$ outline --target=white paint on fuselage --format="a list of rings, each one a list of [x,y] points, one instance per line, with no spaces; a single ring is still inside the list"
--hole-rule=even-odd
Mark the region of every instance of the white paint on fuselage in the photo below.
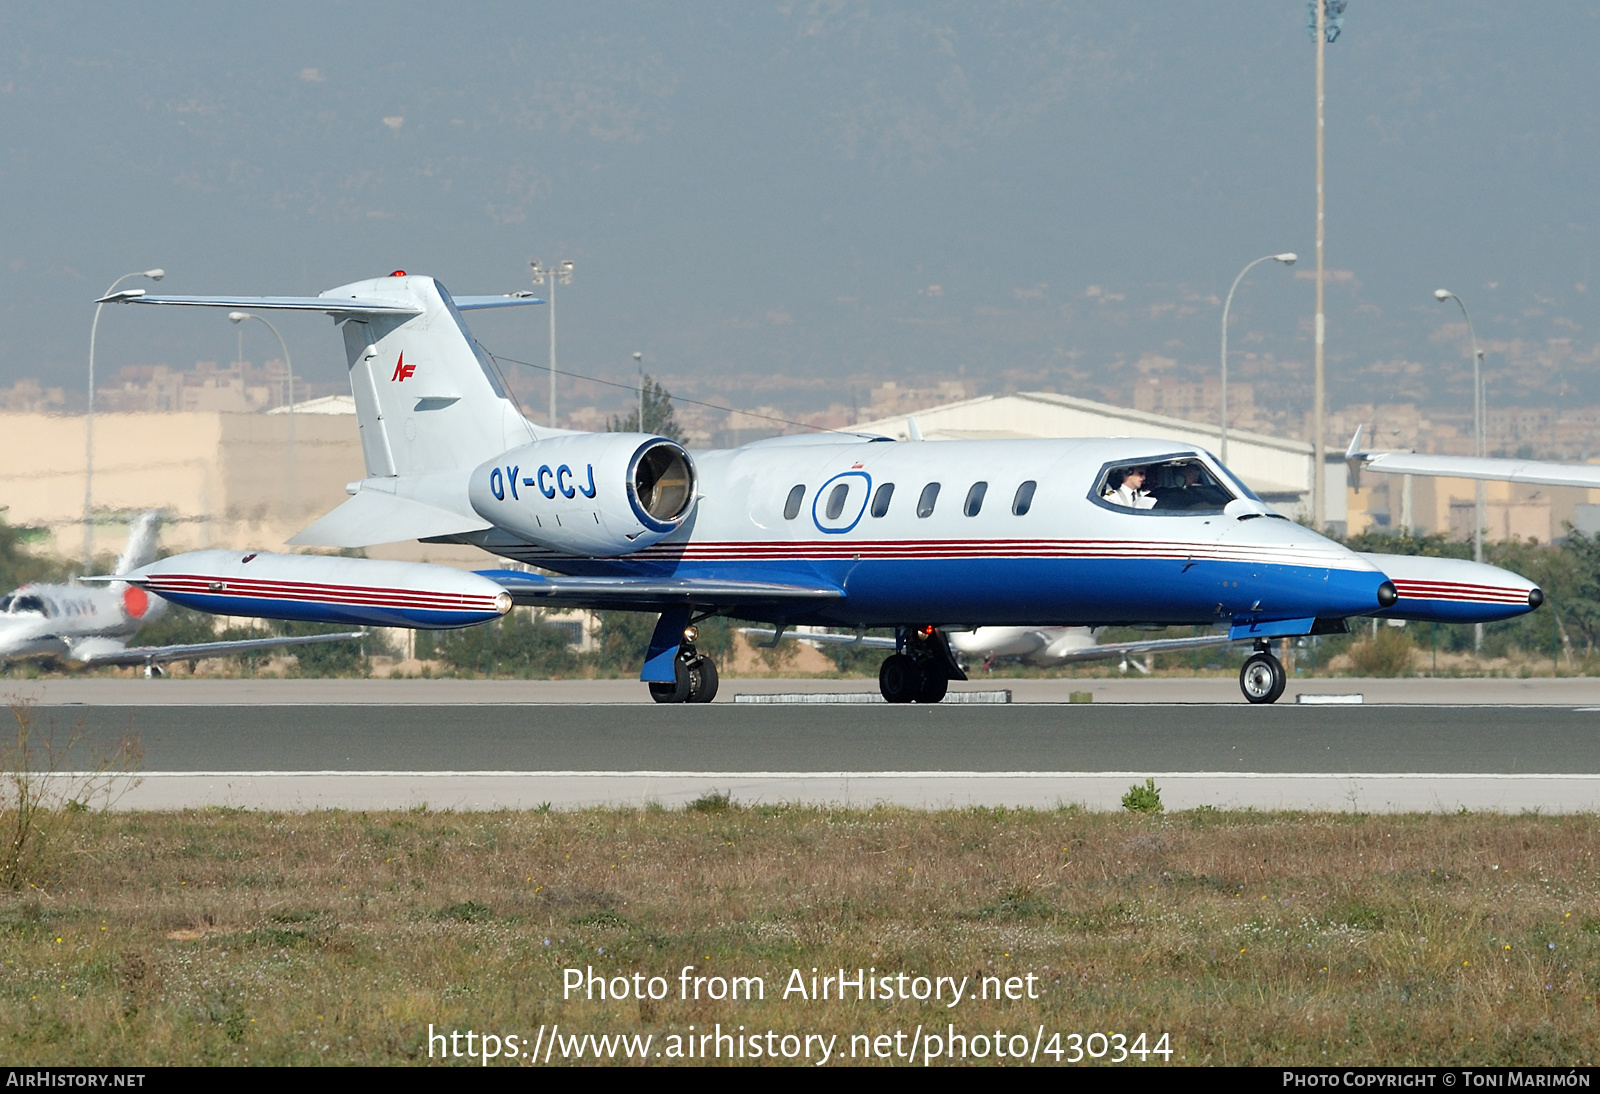
[[[1241,521],[1231,514],[1120,509],[1091,496],[1105,465],[1188,456],[1218,467],[1210,455],[1174,442],[1144,439],[1034,440],[932,442],[833,442],[809,438],[780,438],[811,443],[763,444],[695,454],[702,496],[693,519],[653,550],[661,555],[702,544],[811,543],[833,548],[852,543],[979,542],[1003,555],[1005,541],[1039,540],[1125,544],[1134,556],[1142,543],[1183,544],[1261,562],[1367,572],[1376,569],[1353,551],[1278,516],[1265,504],[1244,499],[1235,506],[1265,519]],[[873,494],[885,483],[894,483],[895,493],[885,517],[873,517],[869,508],[848,532],[824,532],[812,518],[820,490],[835,477],[854,470],[869,475]],[[970,518],[962,511],[969,489],[980,480],[988,485],[980,512]],[[1026,480],[1038,483],[1027,515],[1012,514],[1017,489]],[[917,501],[928,483],[941,484],[933,514],[917,517]],[[782,510],[791,489],[798,484],[807,488],[798,516],[787,520]]]

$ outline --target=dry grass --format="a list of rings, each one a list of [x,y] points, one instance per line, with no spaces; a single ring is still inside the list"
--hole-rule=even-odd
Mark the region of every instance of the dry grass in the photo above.
[[[1152,817],[1079,813],[741,808],[481,814],[270,814],[218,812],[84,815],[54,879],[0,898],[0,1047],[17,1064],[401,1062],[426,1058],[426,1025],[533,1035],[545,1021],[581,1030],[667,1032],[705,1023],[845,1034],[953,1021],[972,1029],[1170,1032],[1177,1063],[1592,1063],[1600,1039],[1600,905],[1594,859],[1600,820],[1592,816],[1305,816],[1195,812]],[[1039,1002],[962,1004],[955,1013],[917,1003],[783,1003],[775,997],[789,970],[845,966],[946,974],[1038,973],[1047,989]],[[675,975],[685,963],[711,973],[766,975],[766,1003],[562,1003],[562,967]]]

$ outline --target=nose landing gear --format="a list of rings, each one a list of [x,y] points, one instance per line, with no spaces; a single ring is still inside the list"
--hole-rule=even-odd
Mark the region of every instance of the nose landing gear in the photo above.
[[[1265,642],[1258,642],[1254,653],[1245,661],[1240,673],[1240,686],[1245,698],[1252,704],[1268,704],[1276,702],[1283,694],[1287,681],[1285,669],[1280,661],[1267,648]]]

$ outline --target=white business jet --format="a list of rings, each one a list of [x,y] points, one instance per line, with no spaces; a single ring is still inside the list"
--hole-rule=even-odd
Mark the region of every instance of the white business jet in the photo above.
[[[69,584],[28,584],[0,598],[0,666],[23,660],[49,660],[74,668],[126,665],[143,665],[147,675],[156,675],[164,663],[263,649],[362,638],[366,631],[306,636],[279,636],[256,639],[145,647],[126,645],[142,626],[163,616],[167,605],[161,599],[152,599],[143,588],[119,579],[154,560],[160,514],[154,511],[143,514],[132,523],[128,541],[111,578],[97,585]]]
[[[466,311],[535,303],[529,294],[454,298],[432,277],[396,273],[305,297],[153,296],[127,289],[104,302],[326,313],[342,330],[367,469],[348,500],[296,536],[291,543],[354,548],[405,540],[472,544],[547,573],[494,570],[433,580],[425,566],[394,579],[387,562],[262,553],[194,552],[140,568],[125,579],[184,605],[225,614],[455,627],[492,618],[512,603],[660,612],[640,676],[659,702],[709,702],[717,691],[717,667],[695,647],[697,621],[718,615],[782,626],[896,629],[896,648],[880,666],[880,689],[890,702],[938,702],[961,672],[946,633],[956,627],[1213,626],[1256,647],[1241,671],[1241,688],[1250,702],[1274,702],[1285,690],[1284,668],[1269,650],[1270,639],[1344,631],[1348,619],[1379,614],[1438,619],[1441,600],[1403,597],[1385,571],[1386,556],[1361,556],[1278,515],[1208,452],[1165,438],[912,442],[850,432],[789,436],[693,455],[671,439],[642,433],[583,433],[538,426],[518,412],[492,359],[466,328]],[[1543,599],[1534,584],[1505,570],[1479,565],[1470,589],[1448,603],[1485,622],[1530,611]]]

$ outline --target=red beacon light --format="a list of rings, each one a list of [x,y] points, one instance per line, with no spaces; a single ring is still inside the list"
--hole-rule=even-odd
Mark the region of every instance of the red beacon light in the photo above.
[[[393,277],[402,277],[407,276],[406,271],[402,270],[395,270],[388,276]]]

